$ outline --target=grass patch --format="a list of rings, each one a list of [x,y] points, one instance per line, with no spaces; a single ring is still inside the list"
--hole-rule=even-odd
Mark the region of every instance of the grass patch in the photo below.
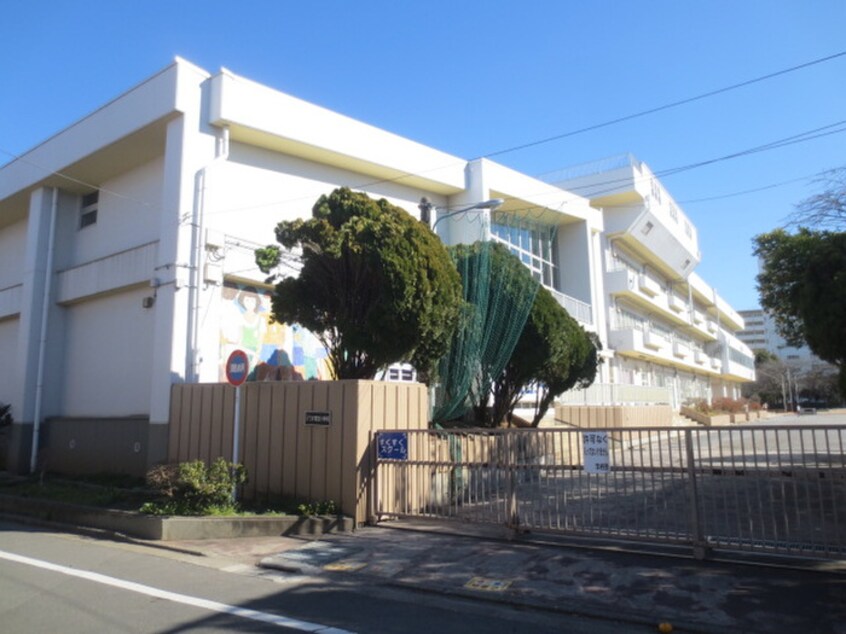
[[[144,479],[127,476],[108,474],[69,476],[48,474],[43,477],[38,476],[0,480],[0,494],[50,500],[65,503],[99,508],[146,512],[158,515],[186,515],[177,507],[169,508],[157,492],[145,486]],[[275,517],[293,515],[335,514],[339,512],[333,502],[307,502],[286,496],[268,496],[258,500],[239,501],[236,507],[228,506],[211,507],[202,515],[218,517]]]
[[[29,479],[6,482],[0,488],[0,493],[27,498],[47,499],[65,503],[105,508],[113,508],[123,510],[136,510],[145,498],[149,498],[149,493],[144,491],[94,484],[78,479],[70,480],[46,478],[31,478]]]

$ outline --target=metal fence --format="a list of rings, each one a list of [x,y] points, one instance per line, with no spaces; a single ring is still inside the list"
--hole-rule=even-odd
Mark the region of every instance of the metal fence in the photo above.
[[[698,555],[713,549],[740,550],[818,558],[846,559],[846,426],[804,426],[796,427],[574,429],[410,431],[392,435],[376,434],[375,516],[422,517],[490,524],[576,535],[690,545]]]

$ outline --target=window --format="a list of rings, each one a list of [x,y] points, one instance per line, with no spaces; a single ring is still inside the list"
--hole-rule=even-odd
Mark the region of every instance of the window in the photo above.
[[[672,219],[677,223],[678,223],[678,211],[676,206],[672,203],[670,203],[669,206],[669,214]]]
[[[754,358],[750,357],[739,351],[733,348],[729,347],[729,359],[733,362],[741,365],[749,369],[754,370],[755,367],[754,362]]]
[[[557,281],[558,269],[554,244],[555,228],[518,219],[497,212],[493,217],[491,229],[492,239],[507,246],[512,253],[531,271],[533,277],[549,288],[557,289]]]
[[[79,228],[82,229],[97,223],[99,196],[99,191],[95,191],[93,192],[82,196]]]

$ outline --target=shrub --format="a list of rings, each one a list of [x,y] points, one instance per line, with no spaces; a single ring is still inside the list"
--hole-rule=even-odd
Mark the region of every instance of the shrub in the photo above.
[[[307,516],[324,515],[334,515],[339,514],[339,510],[335,502],[329,499],[328,501],[316,502],[315,501],[299,504],[298,511],[301,515]]]
[[[688,405],[698,412],[707,415],[726,413],[730,413],[734,414],[744,412],[748,408],[749,411],[755,411],[761,409],[761,404],[756,401],[751,401],[747,399],[733,399],[725,397],[719,397],[713,399],[710,405],[703,399],[697,400]]]
[[[729,398],[716,398],[712,400],[712,409],[723,412],[732,413],[738,413],[743,411],[743,402]]]
[[[159,515],[203,515],[232,513],[237,510],[232,495],[234,487],[247,481],[246,471],[243,465],[232,464],[221,457],[209,465],[200,460],[154,467],[147,475],[147,484],[159,493],[160,499],[142,505],[141,512]]]
[[[704,415],[709,415],[712,410],[707,401],[703,399],[698,399],[690,404],[690,407],[695,410],[695,411]]]

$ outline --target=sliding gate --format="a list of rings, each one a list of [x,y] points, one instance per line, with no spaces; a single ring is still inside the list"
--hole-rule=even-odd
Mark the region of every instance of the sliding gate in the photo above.
[[[500,525],[516,529],[559,532],[573,535],[690,545],[700,557],[709,549],[743,550],[817,558],[846,559],[846,426],[749,426],[725,428],[675,428],[475,430],[376,432],[374,440],[376,467],[374,510],[377,520],[386,517],[416,517]]]

